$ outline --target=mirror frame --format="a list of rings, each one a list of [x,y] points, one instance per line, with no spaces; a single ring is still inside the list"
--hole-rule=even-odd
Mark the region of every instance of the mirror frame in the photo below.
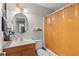
[[[28,26],[29,28],[28,24],[28,20],[25,14],[21,13],[16,13],[13,17],[13,31],[14,29],[15,33],[19,33],[21,32],[17,32],[20,30],[17,31],[16,24],[16,18],[22,18],[20,17],[24,18],[25,18],[25,32],[24,33],[28,31]],[[20,16],[20,15],[21,15],[22,16]],[[14,26],[14,24],[15,24],[15,25]]]

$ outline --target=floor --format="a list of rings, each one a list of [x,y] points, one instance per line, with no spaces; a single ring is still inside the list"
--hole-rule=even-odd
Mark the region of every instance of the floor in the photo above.
[[[38,49],[36,53],[36,56],[53,56],[50,52],[45,49],[41,48],[43,49]]]

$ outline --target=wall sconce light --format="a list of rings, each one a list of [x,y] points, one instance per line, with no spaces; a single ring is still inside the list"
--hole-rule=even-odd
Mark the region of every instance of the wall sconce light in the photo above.
[[[23,12],[27,12],[29,11],[25,8],[21,8],[21,11]]]
[[[27,12],[29,11],[25,8],[20,8],[22,7],[18,4],[16,4],[16,11],[19,12]]]
[[[21,11],[21,9],[19,5],[20,4],[16,4],[16,11],[19,12]]]

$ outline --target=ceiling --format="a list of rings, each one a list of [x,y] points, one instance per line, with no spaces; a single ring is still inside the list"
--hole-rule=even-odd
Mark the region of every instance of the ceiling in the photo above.
[[[30,9],[32,10],[33,8],[36,13],[36,9],[39,10],[45,9],[49,11],[50,12],[54,12],[54,11],[63,7],[68,4],[70,3],[32,3],[28,4],[30,3],[27,3],[23,4],[19,4],[23,7],[27,7],[25,8]],[[41,7],[41,8],[40,9],[40,7]]]
[[[43,7],[48,8],[54,11],[70,3],[37,3],[37,5],[39,5]]]
[[[21,8],[25,8],[29,11],[26,13],[37,14],[43,14],[41,15],[45,14],[44,15],[50,14],[50,13],[55,11],[55,10],[59,9],[68,4],[69,3],[19,3],[19,4]],[[7,6],[7,7],[9,14],[11,10],[13,13],[16,9],[16,3],[8,3]]]

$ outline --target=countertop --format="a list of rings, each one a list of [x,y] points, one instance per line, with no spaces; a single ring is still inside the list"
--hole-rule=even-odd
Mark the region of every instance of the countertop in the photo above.
[[[14,41],[10,41],[4,42],[3,47],[3,49],[14,47],[23,45],[32,44],[36,42],[33,40],[26,40],[24,41],[20,41],[18,42]]]

